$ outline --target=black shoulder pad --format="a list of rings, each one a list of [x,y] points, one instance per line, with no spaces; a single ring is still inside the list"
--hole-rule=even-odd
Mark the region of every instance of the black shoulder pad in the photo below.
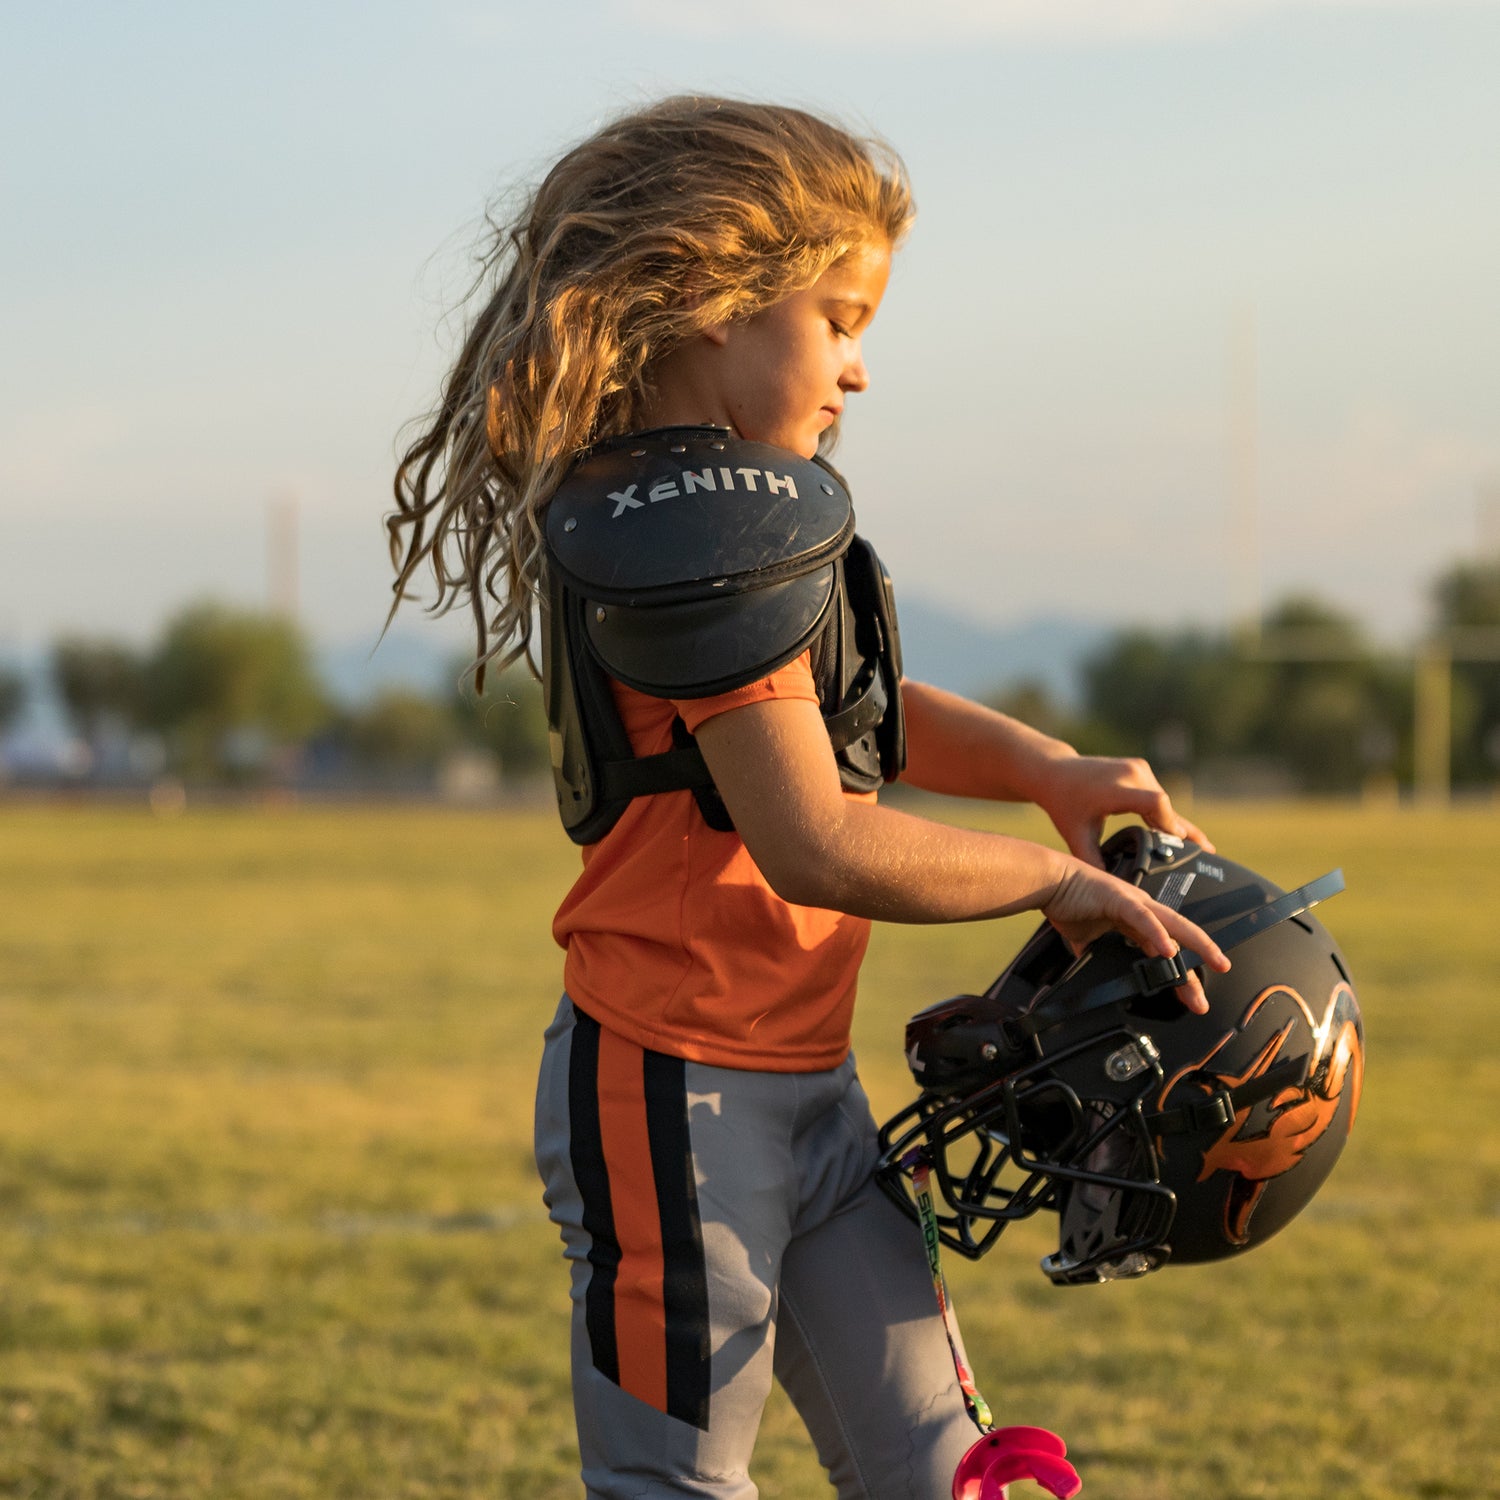
[[[836,470],[772,446],[738,440],[723,428],[665,428],[608,442],[590,451],[569,474],[547,506],[546,549],[564,584],[585,603],[584,621],[591,650],[608,673],[628,685],[657,696],[690,698],[730,691],[774,670],[805,650],[823,623],[835,587],[834,565],[853,537],[853,504]]]

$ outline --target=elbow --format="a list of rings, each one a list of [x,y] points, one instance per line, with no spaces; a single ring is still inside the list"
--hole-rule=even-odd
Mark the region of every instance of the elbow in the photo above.
[[[839,908],[839,883],[828,878],[825,870],[815,863],[810,862],[797,866],[782,867],[769,871],[762,867],[762,873],[773,891],[781,900],[791,905],[814,907]]]
[[[846,910],[853,895],[847,862],[838,856],[839,840],[834,836],[820,837],[806,830],[803,837],[776,841],[768,848],[747,842],[747,847],[761,874],[777,897],[791,905]]]

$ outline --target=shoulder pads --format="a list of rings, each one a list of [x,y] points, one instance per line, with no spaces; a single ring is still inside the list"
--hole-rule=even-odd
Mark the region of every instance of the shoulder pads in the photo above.
[[[718,427],[673,427],[611,440],[586,452],[549,501],[545,523],[547,554],[562,583],[581,600],[589,648],[610,676],[656,697],[706,697],[748,684],[806,650],[824,622],[835,586],[835,563],[848,547],[854,528],[852,503],[840,476],[830,466],[769,445],[744,441]]]

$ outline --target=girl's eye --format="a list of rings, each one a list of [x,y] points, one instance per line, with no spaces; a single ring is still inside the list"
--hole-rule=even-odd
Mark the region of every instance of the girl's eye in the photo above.
[[[851,337],[851,333],[848,328],[835,321],[830,320],[830,326],[833,332],[840,337],[845,338]]]

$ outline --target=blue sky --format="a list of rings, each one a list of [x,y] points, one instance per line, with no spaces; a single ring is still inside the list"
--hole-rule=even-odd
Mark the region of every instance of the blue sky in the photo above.
[[[145,641],[173,609],[208,593],[252,605],[265,601],[267,502],[294,493],[301,517],[301,614],[320,638],[374,638],[388,598],[382,527],[397,429],[432,400],[481,207],[615,111],[667,90],[726,91],[818,107],[885,134],[910,163],[921,213],[867,346],[873,389],[850,405],[839,462],[899,587],[1000,624],[1052,613],[1112,621],[1223,623],[1246,595],[1246,571],[1231,563],[1231,350],[1253,348],[1263,591],[1316,590],[1396,640],[1420,627],[1427,580],[1478,545],[1486,486],[1500,494],[1500,4],[1345,0],[961,0],[918,23],[909,4],[708,6],[677,0],[558,0],[552,4],[158,4],[7,6],[0,14],[6,227],[0,255],[0,643],[36,647],[64,631],[106,631]]]

